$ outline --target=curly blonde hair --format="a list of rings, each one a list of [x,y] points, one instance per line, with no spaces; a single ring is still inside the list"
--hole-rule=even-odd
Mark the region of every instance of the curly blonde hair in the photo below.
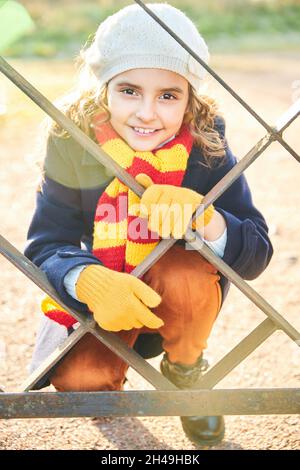
[[[93,73],[84,60],[84,51],[81,52],[77,59],[77,65],[79,65],[79,78],[77,86],[73,91],[56,102],[61,111],[66,115],[84,132],[91,138],[96,141],[92,123],[94,116],[101,113],[104,117],[97,123],[102,124],[109,121],[111,117],[107,102],[107,94],[108,86],[107,82],[100,90],[97,86],[97,80]],[[189,124],[190,131],[194,138],[194,144],[202,149],[205,163],[199,163],[210,168],[212,161],[221,160],[225,155],[225,138],[217,131],[215,123],[215,118],[220,117],[223,121],[223,117],[218,108],[216,101],[212,98],[206,95],[197,94],[189,82],[189,95],[188,110],[184,116],[183,124]],[[59,137],[69,137],[69,133],[59,125],[52,121],[48,121],[47,131],[52,134]]]

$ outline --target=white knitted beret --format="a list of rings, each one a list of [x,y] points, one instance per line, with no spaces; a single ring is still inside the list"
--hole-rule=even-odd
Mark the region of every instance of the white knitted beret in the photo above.
[[[148,14],[137,3],[125,7],[107,18],[100,24],[92,44],[85,52],[85,61],[91,67],[101,86],[115,76],[127,70],[138,68],[155,68],[171,70],[185,77],[198,92],[206,71],[193,57]],[[207,45],[194,24],[182,11],[166,3],[145,4],[150,9],[164,22],[186,43],[197,53],[204,62],[208,64],[209,56]]]

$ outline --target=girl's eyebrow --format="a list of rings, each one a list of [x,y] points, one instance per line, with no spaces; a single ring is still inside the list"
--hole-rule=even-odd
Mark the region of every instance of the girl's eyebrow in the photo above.
[[[163,92],[170,91],[174,91],[181,94],[184,94],[184,92],[181,88],[177,87],[172,87],[168,88],[163,88],[156,91]],[[133,84],[128,82],[120,82],[115,84],[117,85],[115,86],[129,86],[137,89],[142,90],[142,87],[138,85]]]

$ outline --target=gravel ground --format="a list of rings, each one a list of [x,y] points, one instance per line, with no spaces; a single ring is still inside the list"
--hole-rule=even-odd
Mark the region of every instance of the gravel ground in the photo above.
[[[275,251],[272,261],[266,271],[256,280],[249,282],[275,308],[298,329],[300,328],[299,311],[299,266],[300,240],[298,235],[299,217],[295,211],[300,204],[300,181],[299,164],[276,142],[245,173],[252,189],[254,201],[266,217]],[[83,418],[2,420],[0,432],[0,449],[153,449],[196,449],[183,434],[179,417],[156,417],[134,418]],[[0,191],[1,231],[19,250],[23,250],[28,226],[34,205],[34,195],[38,173],[34,166],[38,125],[43,115],[41,111],[4,78],[0,76],[0,88],[7,97],[8,110],[6,115],[0,117]],[[39,302],[43,293],[2,257],[0,263],[0,317],[2,326],[0,333],[0,382],[8,392],[15,391],[25,378],[34,344],[34,337],[39,318]],[[300,54],[288,55],[278,56],[259,55],[214,57],[212,64],[220,75],[271,124],[300,96]],[[217,386],[217,388],[244,388],[299,387],[299,349],[284,333],[276,332]],[[224,441],[214,449],[300,449],[300,421],[298,415],[266,415],[262,416],[226,416],[226,433]],[[211,335],[206,355],[212,365],[220,359],[265,318],[264,314],[233,286]],[[264,133],[262,127],[219,85],[211,79],[207,91],[217,97],[227,120],[227,135],[231,148],[240,159]],[[37,87],[53,100],[71,85],[73,68],[71,64],[63,62],[29,62],[13,61],[14,65]],[[286,141],[300,154],[299,137],[299,118],[285,133]],[[126,389],[152,389],[147,383],[130,368]],[[151,364],[158,368],[161,356],[150,360]]]

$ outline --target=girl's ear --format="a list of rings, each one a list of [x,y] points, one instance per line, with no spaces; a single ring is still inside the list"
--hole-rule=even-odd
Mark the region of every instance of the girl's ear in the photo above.
[[[189,109],[185,112],[183,122],[185,123],[189,123],[191,120],[193,116]]]

